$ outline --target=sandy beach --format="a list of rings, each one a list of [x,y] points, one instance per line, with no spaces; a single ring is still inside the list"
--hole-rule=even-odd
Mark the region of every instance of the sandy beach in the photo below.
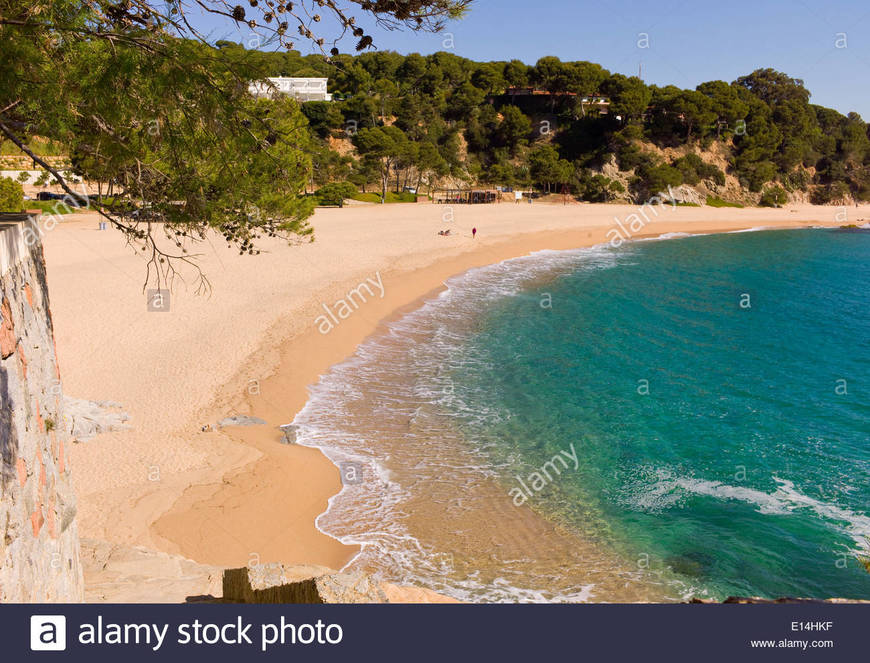
[[[577,204],[459,206],[452,208],[453,221],[444,222],[445,206],[399,204],[319,210],[313,218],[317,241],[297,246],[263,240],[259,256],[238,256],[217,237],[199,247],[199,263],[211,283],[211,295],[195,295],[191,274],[172,291],[169,312],[148,312],[144,290],[145,263],[116,232],[99,231],[97,215],[69,215],[44,237],[52,310],[64,392],[71,397],[120,403],[130,416],[130,430],[107,433],[73,447],[71,458],[83,537],[181,555],[202,564],[230,567],[265,561],[343,567],[357,551],[318,531],[314,521],[340,487],[339,471],[317,449],[281,444],[279,425],[290,422],[307,400],[307,387],[388,320],[412,309],[443,286],[445,280],[466,270],[545,249],[570,249],[602,243],[637,207]],[[699,233],[766,227],[842,225],[842,208],[804,206],[772,209],[665,208],[633,238],[677,232]],[[266,426],[214,428],[222,418],[243,413],[268,421]],[[848,209],[848,223],[870,216],[870,207]],[[438,230],[450,227],[451,236],[438,236]]]

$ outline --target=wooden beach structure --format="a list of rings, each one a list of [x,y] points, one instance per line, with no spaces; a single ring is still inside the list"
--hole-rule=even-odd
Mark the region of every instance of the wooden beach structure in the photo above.
[[[501,191],[494,189],[471,189],[449,188],[447,189],[438,189],[433,192],[433,199],[435,203],[444,204],[488,204],[501,202]]]

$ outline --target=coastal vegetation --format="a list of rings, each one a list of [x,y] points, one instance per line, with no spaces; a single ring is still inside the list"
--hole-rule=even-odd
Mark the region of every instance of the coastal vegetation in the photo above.
[[[76,193],[61,171],[30,146],[36,143],[65,145],[75,175],[101,185],[100,191],[121,202],[113,205],[93,196],[90,203],[148,259],[148,281],[160,286],[173,278],[180,263],[198,267],[188,251],[212,229],[242,253],[256,253],[255,241],[264,236],[281,236],[293,242],[313,237],[308,221],[316,201],[304,193],[320,151],[314,143],[306,119],[293,99],[255,100],[248,91],[249,83],[273,74],[267,63],[249,53],[215,48],[193,27],[188,13],[208,12],[259,33],[275,48],[290,49],[296,37],[322,50],[321,59],[337,52],[344,36],[357,51],[371,48],[375,41],[348,11],[316,0],[287,3],[252,0],[245,8],[214,0],[161,3],[145,0],[81,2],[74,0],[0,0],[0,136],[32,160],[34,166],[49,172],[69,195]],[[353,0],[346,5],[386,26],[438,31],[445,21],[460,15],[470,0],[413,0],[400,2]],[[333,35],[317,33],[322,16],[329,19]],[[199,286],[209,287],[200,272]]]
[[[331,155],[320,158],[315,180],[349,179],[361,186],[377,181],[382,191],[391,178],[396,192],[409,182],[436,185],[441,182],[528,188],[549,192],[568,192],[582,200],[601,202],[617,199],[639,201],[669,187],[701,185],[714,200],[780,206],[791,196],[824,204],[870,199],[870,143],[867,124],[856,114],[845,115],[812,103],[803,82],[771,69],[758,70],[729,83],[713,80],[692,90],[648,85],[637,78],[609,72],[597,64],[544,57],[533,66],[520,62],[475,62],[444,51],[427,56],[379,52],[337,56],[329,61],[296,53],[256,53],[274,75],[328,77],[337,101],[305,103],[301,109],[320,148]],[[338,158],[334,148],[348,141],[357,149],[350,158]],[[243,53],[242,45],[219,41],[220,50]]]
[[[21,212],[23,208],[24,197],[22,185],[12,178],[0,178],[0,212]]]
[[[268,36],[251,48],[229,41],[210,42],[189,25],[186,1],[165,7],[145,0],[90,4],[64,0],[0,1],[0,137],[72,193],[71,182],[44,156],[64,147],[74,176],[100,185],[92,204],[149,257],[149,275],[168,280],[178,262],[192,263],[189,247],[213,228],[242,253],[256,253],[256,240],[267,235],[297,241],[314,237],[308,220],[316,203],[341,205],[347,197],[380,202],[401,201],[436,188],[503,187],[559,194],[590,202],[641,202],[663,191],[690,187],[697,192],[679,202],[779,206],[790,200],[839,205],[870,198],[870,138],[863,118],[812,104],[802,81],[771,69],[760,69],[732,82],[709,81],[692,90],[647,84],[639,78],[612,72],[595,63],[546,57],[531,65],[520,61],[478,63],[446,51],[425,55],[375,51],[374,38],[334,5],[310,0],[300,3],[251,2],[245,7],[202,1],[203,9]],[[398,3],[352,1],[351,5],[391,26],[435,31],[467,9],[471,0],[418,0]],[[272,76],[326,76],[335,100],[298,103],[289,97],[253,98],[248,84]],[[320,11],[339,23],[335,35],[319,35]],[[302,55],[293,39],[315,47],[316,54]],[[344,34],[357,55],[340,52]]]

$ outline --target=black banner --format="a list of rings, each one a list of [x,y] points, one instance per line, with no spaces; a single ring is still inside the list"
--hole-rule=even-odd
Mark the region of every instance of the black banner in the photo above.
[[[624,660],[628,657],[668,657],[674,660],[726,661],[829,660],[867,660],[870,655],[870,605],[419,605],[324,605],[320,606],[203,604],[191,605],[10,605],[0,606],[3,661],[63,659],[96,663],[103,661],[247,661],[252,660],[361,661],[537,661],[555,656],[572,660]]]

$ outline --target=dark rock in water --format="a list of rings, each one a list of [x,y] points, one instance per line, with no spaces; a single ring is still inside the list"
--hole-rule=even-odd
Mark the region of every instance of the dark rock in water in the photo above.
[[[812,605],[831,604],[870,604],[870,601],[837,598],[829,599],[815,599],[784,597],[773,599],[768,599],[757,597],[748,597],[730,596],[721,603],[728,604],[757,605],[774,604],[808,604]],[[694,598],[688,602],[691,604],[718,604],[718,601]]]
[[[293,424],[288,424],[280,426],[280,428],[283,433],[281,441],[282,444],[293,445],[297,443],[298,427]]]
[[[665,562],[673,571],[687,576],[700,578],[708,575],[710,570],[714,564],[714,558],[710,555],[704,552],[698,551],[692,551],[681,555],[673,556],[666,559]]]
[[[841,226],[835,230],[835,232],[846,233],[866,233],[870,232],[870,224],[859,225],[853,224]]]
[[[217,425],[220,428],[231,426],[250,426],[265,425],[268,423],[261,419],[244,415],[236,415],[222,419]]]

